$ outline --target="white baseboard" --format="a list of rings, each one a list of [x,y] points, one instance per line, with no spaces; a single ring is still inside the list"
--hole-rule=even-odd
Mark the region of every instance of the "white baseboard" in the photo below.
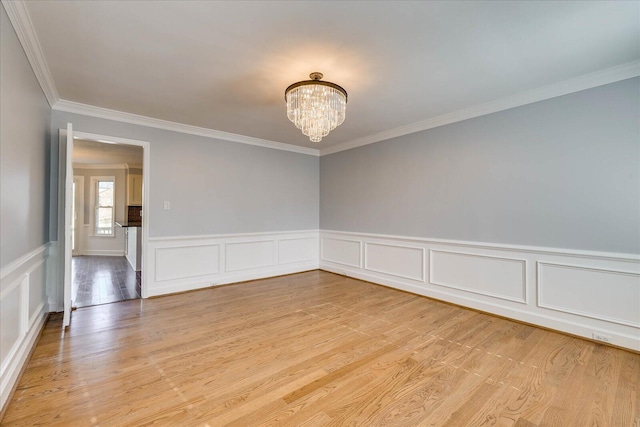
[[[578,251],[550,248],[531,248],[516,246],[343,232],[322,230],[320,234],[320,268],[329,271],[525,322],[591,339],[596,334],[607,337],[610,344],[640,351],[640,257],[635,255]]]
[[[85,249],[82,255],[87,256],[123,256],[125,255],[124,250],[87,250]]]
[[[2,357],[0,361],[0,407],[4,407],[22,369],[25,364],[48,315],[49,309],[49,302],[47,298],[47,286],[49,279],[49,252],[50,244],[45,244],[3,268],[1,273],[0,294],[0,346]]]
[[[143,291],[145,297],[155,296],[262,278],[311,270],[318,268],[318,230],[305,230],[303,231],[245,234],[154,238],[149,240],[149,247],[146,252],[148,263],[144,270],[147,276],[146,287]]]

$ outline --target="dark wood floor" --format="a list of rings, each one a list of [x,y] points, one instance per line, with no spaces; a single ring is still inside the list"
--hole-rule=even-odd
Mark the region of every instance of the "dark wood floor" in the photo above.
[[[3,424],[22,426],[219,426],[503,426],[527,427],[544,426],[640,426],[640,355],[325,272],[310,272],[164,297],[81,308],[74,313],[69,330],[62,333],[60,315],[51,316],[7,410]]]
[[[75,307],[83,307],[140,298],[140,274],[135,272],[124,256],[120,257],[106,256],[78,256],[72,258],[72,300]]]

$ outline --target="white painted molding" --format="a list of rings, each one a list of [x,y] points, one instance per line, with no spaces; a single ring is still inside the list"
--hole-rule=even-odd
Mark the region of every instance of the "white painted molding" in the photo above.
[[[409,242],[413,242],[437,244],[442,244],[450,246],[459,246],[469,248],[485,249],[503,251],[518,251],[551,255],[562,255],[574,257],[588,258],[637,263],[640,262],[640,254],[632,254],[578,250],[544,247],[479,242],[443,239],[417,237],[396,235],[390,235],[370,233],[338,231],[339,230],[319,230],[323,234],[333,234],[355,236],[382,239],[388,239]]]
[[[369,242],[364,242],[364,269],[370,271],[398,277],[421,282],[426,282],[426,270],[425,249],[420,247],[392,244],[387,243]],[[374,246],[390,248],[391,251],[411,251],[420,253],[420,261],[418,265],[414,266],[419,271],[419,275],[414,276],[398,271],[393,271],[389,269],[379,268],[372,266],[370,261],[372,249]],[[395,258],[408,258],[405,256],[401,256],[397,253],[395,257],[391,253],[387,253],[383,258],[391,261]]]
[[[523,304],[527,304],[527,290],[526,267],[526,260],[509,257],[484,255],[465,252],[445,250],[432,250],[429,250],[429,283],[436,285],[464,291],[515,302]],[[436,280],[434,272],[436,268],[435,255],[439,254],[453,256],[469,257],[479,259],[484,259],[519,264],[520,293],[518,297],[502,294],[495,292],[481,290],[461,284],[450,283]],[[493,280],[498,281],[503,278],[496,274]],[[474,276],[478,276],[478,272],[475,272]]]
[[[363,262],[363,250],[362,248],[363,244],[360,240],[344,238],[328,237],[320,237],[320,261],[327,261],[336,264],[343,265],[349,267],[362,268]],[[329,242],[345,242],[357,245],[355,257],[358,260],[355,262],[345,259],[344,258],[348,250],[344,243],[332,246]],[[331,255],[326,252],[331,252],[331,250],[335,251],[337,256],[331,257]],[[337,247],[342,249],[336,251]]]
[[[2,268],[0,284],[0,304],[3,308],[0,312],[0,343],[3,347],[3,356],[0,362],[0,407],[4,406],[32,349],[47,318],[48,305],[47,294],[49,282],[55,280],[50,275],[49,263],[51,243],[47,243],[26,254]]]
[[[175,236],[151,237],[149,238],[149,242],[165,242],[189,240],[222,239],[238,238],[245,239],[243,238],[264,237],[270,237],[274,235],[298,235],[303,234],[316,235],[316,238],[320,230],[316,229],[311,229],[309,230],[302,230],[282,231],[266,232],[244,233],[213,234],[207,235],[197,235]],[[298,237],[302,239],[306,237]]]
[[[628,281],[633,283],[630,287],[636,287],[640,286],[640,273],[608,268],[597,268],[554,262],[549,262],[537,261],[538,301],[539,307],[562,312],[625,325],[640,329],[640,299],[638,295],[632,296],[625,296],[624,302],[638,303],[634,310],[631,310],[636,319],[631,320],[620,318],[621,311],[619,303],[616,307],[615,312],[608,315],[598,314],[594,309],[591,313],[583,309],[578,309],[567,304],[564,305],[548,303],[545,300],[545,288],[546,282],[543,280],[545,268],[557,268],[579,272],[589,272],[598,274],[599,276],[606,275],[623,277],[629,279]],[[604,300],[616,291],[612,286],[611,280],[610,280],[600,299],[597,300],[597,305],[601,307]],[[576,291],[586,293],[595,294],[589,286],[593,284],[587,280],[579,281]],[[565,280],[551,287],[559,287],[570,285],[573,280]],[[620,282],[614,284],[620,287]],[[604,280],[596,285],[605,283]]]
[[[19,269],[22,265],[38,256],[39,254],[43,253],[50,247],[51,243],[49,242],[42,245],[28,253],[24,255],[10,263],[0,269],[0,279],[4,279],[11,273]]]
[[[66,100],[60,99],[52,106],[53,110],[83,115],[160,129],[211,138],[280,150],[315,156],[319,156],[319,150],[305,147],[236,134],[159,119],[130,113],[98,107]]]
[[[85,249],[84,251],[84,255],[89,256],[124,256],[124,250],[89,250]]]
[[[203,288],[225,284],[317,269],[319,265],[318,260],[318,229],[298,231],[250,233],[200,236],[176,236],[151,239],[145,251],[149,257],[147,297]]]
[[[28,13],[25,2],[21,0],[1,0],[4,6],[11,23],[24,50],[28,60],[50,106],[53,107],[59,99],[59,96],[39,41],[31,19]]]
[[[155,268],[154,273],[154,279],[156,283],[178,279],[191,279],[197,277],[204,277],[216,274],[220,271],[222,246],[221,244],[199,244],[195,245],[183,245],[168,247],[159,247],[155,248],[154,259]],[[171,262],[178,262],[184,270],[188,271],[186,274],[178,275],[165,274],[164,269],[171,266]],[[213,250],[215,253],[204,253],[210,257],[207,259],[198,259],[203,255],[200,253],[206,249]],[[206,269],[197,269],[199,263],[205,265]]]
[[[2,367],[2,373],[0,383],[0,408],[3,408],[7,401],[15,383],[17,381],[23,366],[27,363],[31,350],[36,343],[41,331],[44,327],[49,315],[45,309],[45,305],[40,305],[31,320],[29,329],[20,343],[13,348],[5,363]]]
[[[343,143],[330,146],[320,149],[320,156],[327,155],[394,138],[446,125],[481,116],[525,105],[584,90],[627,79],[640,76],[640,61],[634,61],[628,63],[580,76],[485,103],[460,110],[429,118],[425,120],[385,131]]]

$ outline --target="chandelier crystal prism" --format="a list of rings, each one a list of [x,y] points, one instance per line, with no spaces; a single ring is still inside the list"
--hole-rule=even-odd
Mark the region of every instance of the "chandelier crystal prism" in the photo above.
[[[346,113],[347,93],[343,88],[336,84],[319,80],[323,77],[322,73],[315,72],[310,74],[310,80],[300,81],[289,86],[285,91],[285,98],[287,106],[287,116],[303,134],[309,137],[312,142],[320,142],[323,137],[327,136],[329,132],[344,122]]]

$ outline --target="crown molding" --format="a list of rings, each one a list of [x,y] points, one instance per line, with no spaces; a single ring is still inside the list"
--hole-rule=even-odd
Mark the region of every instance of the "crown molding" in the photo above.
[[[320,156],[327,155],[386,140],[485,115],[529,104],[612,83],[640,76],[640,61],[634,61],[628,63],[580,76],[503,98],[457,111],[437,116],[418,122],[343,143],[320,149]]]
[[[24,1],[20,0],[2,0],[2,4],[15,31],[30,64],[48,102],[51,107],[60,99],[51,74],[43,53],[35,30]]]
[[[315,149],[262,139],[205,128],[174,122],[118,111],[60,99],[53,105],[52,110],[85,115],[110,120],[188,134],[223,140],[257,146],[315,156],[319,156],[319,150]]]

